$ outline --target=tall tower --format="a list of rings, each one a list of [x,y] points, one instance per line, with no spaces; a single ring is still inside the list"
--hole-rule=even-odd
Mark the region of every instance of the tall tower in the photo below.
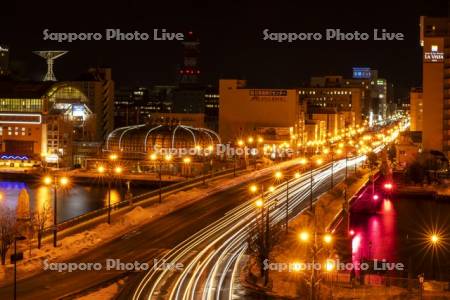
[[[198,63],[199,57],[199,40],[193,32],[189,31],[186,38],[183,42],[184,52],[184,57],[183,64],[179,70],[179,82],[181,85],[198,84],[200,76],[200,71]]]
[[[43,77],[43,81],[56,81],[56,78],[53,71],[53,64],[54,60],[60,57],[68,52],[69,51],[33,51],[33,53],[42,57],[47,60],[47,74]]]
[[[9,56],[9,49],[7,46],[1,45],[0,46],[0,78],[1,76],[5,76],[8,74]]]

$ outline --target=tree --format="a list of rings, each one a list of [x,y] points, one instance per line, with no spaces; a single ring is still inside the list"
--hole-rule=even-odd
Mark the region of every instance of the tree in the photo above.
[[[367,156],[369,168],[372,170],[376,168],[378,165],[378,157],[376,153],[373,152],[369,152]]]
[[[19,191],[17,206],[16,209],[16,234],[27,237],[29,248],[30,254],[31,256],[31,249],[32,245],[31,243],[33,236],[33,230],[31,220],[30,202],[30,198],[27,189],[24,188]]]
[[[425,178],[425,170],[423,165],[418,161],[415,161],[412,163],[407,167],[405,175],[407,180],[411,182],[418,183],[423,183],[423,182]]]
[[[16,232],[16,220],[15,211],[9,208],[4,205],[0,206],[0,250],[1,264],[5,266],[6,260],[7,252],[14,240]]]
[[[37,233],[38,250],[39,249],[41,248],[41,244],[43,233],[51,216],[51,208],[48,203],[44,201],[40,206],[41,207],[37,207],[32,216],[31,222],[34,229]]]
[[[396,159],[396,148],[394,144],[391,144],[388,149],[387,152],[388,150],[387,156],[388,154],[388,158],[392,164],[393,163],[394,163]]]
[[[265,262],[270,262],[270,254],[272,249],[278,242],[281,236],[283,236],[282,229],[280,224],[270,225],[269,215],[267,209],[264,209],[265,213],[261,214],[261,217],[258,217],[253,227],[250,231],[248,242],[249,247],[248,248],[250,253],[257,261],[261,276],[264,280],[264,287],[269,283],[269,269],[265,267]]]

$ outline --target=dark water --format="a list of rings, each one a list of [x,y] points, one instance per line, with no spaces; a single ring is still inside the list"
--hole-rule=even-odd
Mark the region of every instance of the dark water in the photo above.
[[[107,206],[108,202],[107,185],[103,183],[94,182],[91,184],[72,184],[69,188],[58,190],[57,195],[58,221],[61,222],[97,209]],[[30,199],[30,207],[31,211],[42,208],[45,204],[53,210],[54,193],[53,189],[43,185],[38,182],[10,181],[0,181],[0,202],[5,205],[13,209],[17,206],[18,198],[20,191],[26,189]],[[112,186],[111,193],[111,205],[123,200],[124,196],[127,191],[127,185],[118,183]],[[131,191],[133,195],[137,195],[146,191],[150,191],[153,187],[131,187]]]
[[[410,267],[415,278],[419,273],[424,273],[426,278],[431,278],[439,280],[450,280],[450,201],[429,199],[399,199],[380,194],[377,200],[373,200],[371,188],[359,201],[358,209],[352,212],[350,219],[350,228],[354,233],[351,244],[353,262],[380,260],[384,259],[388,262],[403,263],[406,268]],[[434,233],[440,237],[439,242],[433,245],[430,240],[430,236]],[[394,273],[399,276],[407,276],[408,271]]]

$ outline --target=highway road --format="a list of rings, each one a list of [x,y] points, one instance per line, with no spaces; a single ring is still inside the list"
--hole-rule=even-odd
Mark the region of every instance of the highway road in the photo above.
[[[123,262],[132,262],[136,261],[152,263],[154,259],[163,257],[165,253],[170,253],[174,249],[178,249],[180,243],[190,239],[207,226],[216,222],[225,216],[229,212],[247,201],[249,197],[248,183],[243,183],[238,185],[208,196],[208,197],[146,224],[138,229],[117,238],[97,248],[70,260],[72,262],[94,263],[98,262],[103,263],[108,259],[119,259]],[[139,273],[128,273],[121,271],[87,271],[59,272],[47,270],[19,281],[17,290],[19,299],[47,300],[52,299],[71,298],[74,293],[112,281],[124,276],[139,277]],[[0,287],[0,299],[12,299],[13,293],[12,285]],[[258,179],[259,184],[272,182],[272,173]],[[293,172],[294,168],[290,167],[286,170]]]
[[[256,198],[251,197],[243,191],[248,201],[243,201],[214,222],[189,237],[166,253],[161,258],[163,262],[182,265],[183,269],[163,268],[152,269],[138,279],[133,292],[127,290],[121,295],[121,299],[174,299],[178,300],[191,299],[245,299],[245,291],[240,289],[236,277],[246,250],[250,231],[260,214],[260,209],[254,206]],[[307,171],[298,178],[290,178],[288,191],[289,199],[289,219],[293,218],[303,211],[309,208],[311,196],[310,191],[312,182],[313,199],[328,190],[331,185],[331,163],[327,163],[311,173]],[[265,207],[269,207],[271,223],[284,222],[286,215],[286,183],[281,181],[274,191],[265,194]],[[335,161],[333,167],[335,183],[343,181],[345,177],[346,164],[350,174],[353,170],[355,164],[361,164],[367,156],[361,156],[352,159]]]

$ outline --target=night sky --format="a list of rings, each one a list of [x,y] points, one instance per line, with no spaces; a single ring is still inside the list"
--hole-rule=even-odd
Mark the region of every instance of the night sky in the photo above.
[[[119,28],[124,32],[130,31],[151,32],[155,28],[178,32],[194,31],[201,39],[201,69],[204,83],[216,84],[218,78],[235,77],[246,79],[253,85],[287,87],[307,82],[309,77],[330,74],[340,74],[351,77],[351,66],[366,66],[379,70],[379,75],[394,83],[401,95],[411,87],[421,85],[421,52],[419,44],[419,15],[447,16],[447,1],[298,1],[271,1],[266,4],[260,1],[136,1],[36,1],[20,4],[2,1],[0,5],[0,44],[9,44],[11,53],[12,67],[16,72],[35,80],[39,79],[46,70],[45,61],[32,54],[31,50],[70,50],[55,65],[56,77],[61,80],[73,79],[91,66],[112,66],[114,80],[121,86],[169,84],[174,82],[176,67],[182,63],[182,48],[180,42],[172,41],[83,41],[64,43],[43,40],[43,30],[47,28],[52,32],[99,32],[103,34],[106,28]],[[264,41],[262,31],[267,28],[272,32],[324,32],[326,28],[338,28],[347,32],[359,31],[372,33],[374,28],[385,28],[391,32],[402,32],[405,36],[405,41],[296,41],[292,43],[278,43],[274,41]]]

